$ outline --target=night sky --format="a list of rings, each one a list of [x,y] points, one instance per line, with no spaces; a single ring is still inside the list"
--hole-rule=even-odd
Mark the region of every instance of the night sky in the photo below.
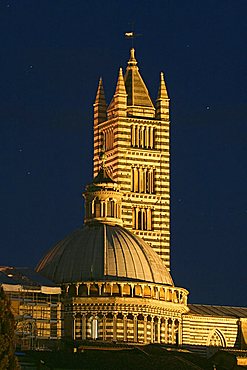
[[[171,233],[172,275],[176,285],[190,290],[190,302],[242,306],[246,305],[247,235],[247,199],[246,195],[247,173],[246,156],[247,140],[247,71],[247,0],[216,0],[104,1],[26,0],[6,1],[0,0],[0,36],[1,54],[0,59],[1,87],[0,91],[1,235],[1,265],[24,266],[35,266],[44,253],[55,243],[83,223],[83,203],[81,194],[86,184],[92,180],[92,153],[93,133],[92,108],[99,77],[102,76],[108,103],[114,91],[119,67],[126,68],[131,42],[124,38],[124,33],[131,30],[133,21],[135,32],[142,35],[135,40],[136,56],[141,73],[153,99],[156,100],[160,70],[164,72],[171,102]]]

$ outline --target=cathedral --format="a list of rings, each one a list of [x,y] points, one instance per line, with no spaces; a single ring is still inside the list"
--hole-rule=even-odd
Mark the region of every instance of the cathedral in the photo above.
[[[188,292],[185,288],[175,286],[170,271],[170,197],[169,98],[163,73],[161,73],[156,102],[153,102],[138,67],[134,49],[132,47],[125,74],[120,67],[114,95],[110,103],[106,103],[102,79],[100,79],[94,105],[94,155],[93,159],[94,177],[83,193],[85,204],[84,225],[67,236],[48,251],[38,264],[35,272],[28,275],[30,282],[25,279],[28,271],[3,266],[0,271],[0,283],[10,298],[17,316],[22,318],[19,323],[20,341],[26,339],[22,325],[32,318],[32,327],[29,332],[34,346],[62,339],[70,339],[78,346],[87,340],[103,342],[147,344],[152,343],[185,348],[208,356],[218,349],[235,351],[239,364],[244,364],[247,353],[247,308],[193,304],[188,303]],[[43,297],[46,307],[46,317],[41,316],[45,311],[39,307]],[[40,300],[35,298],[33,291],[39,294]],[[23,298],[30,290],[29,299]]]

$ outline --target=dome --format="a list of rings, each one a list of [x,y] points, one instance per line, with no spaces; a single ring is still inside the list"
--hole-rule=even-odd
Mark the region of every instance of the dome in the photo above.
[[[36,270],[44,276],[57,283],[62,283],[88,281],[93,280],[98,281],[115,280],[130,281],[144,281],[154,283],[158,283],[173,286],[173,282],[170,274],[166,268],[163,262],[150,246],[140,238],[121,226],[101,223],[93,223],[76,230],[55,245],[44,257],[38,265]]]

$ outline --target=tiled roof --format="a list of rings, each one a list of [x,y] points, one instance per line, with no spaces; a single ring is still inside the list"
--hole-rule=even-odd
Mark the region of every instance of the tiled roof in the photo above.
[[[207,316],[213,316],[228,317],[247,318],[247,308],[245,307],[241,307],[221,306],[212,305],[194,304],[188,304],[188,306],[190,310],[187,315],[193,314]]]
[[[42,276],[35,271],[30,268],[8,267],[10,266],[1,266],[0,269],[0,284],[19,285],[26,287],[56,286],[55,285],[55,284],[46,278]]]
[[[136,106],[149,107],[154,108],[153,104],[151,99],[147,88],[140,74],[134,54],[134,49],[131,49],[131,55],[126,72],[124,79],[125,79],[125,86],[127,94],[128,94],[127,99],[127,106]]]

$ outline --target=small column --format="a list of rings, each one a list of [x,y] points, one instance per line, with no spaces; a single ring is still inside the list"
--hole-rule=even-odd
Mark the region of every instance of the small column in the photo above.
[[[165,343],[168,344],[168,320],[166,317],[165,322]]]
[[[73,332],[73,340],[77,339],[76,338],[76,320],[74,314],[73,317],[73,324],[72,322],[73,326],[72,330]]]
[[[144,315],[144,343],[147,343],[147,317],[148,316]]]
[[[175,344],[175,320],[173,317],[172,321],[171,334],[171,340],[172,344]]]
[[[149,148],[150,146],[150,128],[151,127],[147,126],[146,135],[146,147]]]
[[[135,145],[135,127],[133,124],[131,127],[131,144],[133,148]]]
[[[134,329],[134,342],[138,342],[138,324],[137,315],[134,315],[133,323]]]
[[[148,175],[147,168],[145,168],[143,172],[144,178],[143,184],[144,186],[144,190],[143,188],[145,194],[147,191],[147,181],[148,181],[147,177]]]
[[[181,320],[178,320],[178,345],[182,345],[183,344],[182,341],[182,329]]]
[[[132,228],[135,229],[136,229],[136,213],[135,208],[132,208]]]
[[[136,143],[136,147],[140,147],[140,129],[138,125],[136,127],[136,140],[137,138]]]
[[[87,324],[86,315],[83,315],[82,318],[82,340],[85,340],[86,338],[86,331],[87,327],[86,329]]]
[[[138,230],[138,228],[139,224],[138,226],[139,217],[138,217],[140,209],[141,208],[137,207],[135,209],[135,220],[136,222],[135,229]]]
[[[131,284],[131,297],[135,296],[134,295],[134,286],[135,285]]]
[[[155,318],[151,317],[151,343],[155,342],[154,341],[154,319]]]
[[[157,337],[157,342],[160,343],[161,341],[161,319],[162,318],[158,317],[158,326],[157,330],[158,328]]]
[[[117,313],[115,313],[113,317],[113,340],[116,341],[117,339]]]
[[[143,149],[145,147],[144,136],[144,128],[145,127],[141,126],[141,145]]]
[[[153,149],[153,136],[154,132],[153,127],[150,127],[150,148]]]
[[[134,192],[138,192],[139,190],[139,170],[135,167],[134,166],[133,179],[134,183],[133,186]]]
[[[124,336],[124,341],[127,341],[127,315],[123,315],[123,328],[124,334],[123,332]]]

